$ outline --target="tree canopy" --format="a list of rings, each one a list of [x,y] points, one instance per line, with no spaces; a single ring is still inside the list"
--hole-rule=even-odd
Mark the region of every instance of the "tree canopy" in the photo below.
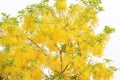
[[[98,19],[97,14],[105,9],[101,6],[101,0],[77,0],[76,3],[69,3],[69,0],[54,0],[54,4],[50,5],[50,1],[48,0],[44,0],[37,4],[28,5],[25,9],[20,10],[17,17],[10,17],[12,16],[5,14],[7,13],[2,13],[2,18],[0,22],[0,45],[2,48],[0,51],[0,80],[90,80],[90,78],[93,78],[93,80],[110,80],[113,75],[113,74],[116,69],[112,66],[108,64],[111,60],[107,59],[105,59],[101,62],[95,61],[93,57],[101,58],[103,55],[103,51],[107,42],[108,42],[109,37],[110,33],[115,32],[114,28],[112,28],[106,25],[104,29],[101,33],[95,33],[95,29],[98,25]],[[49,69],[46,74],[44,70],[45,68]]]

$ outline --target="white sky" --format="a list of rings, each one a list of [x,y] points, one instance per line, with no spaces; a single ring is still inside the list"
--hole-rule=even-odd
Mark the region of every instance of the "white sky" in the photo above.
[[[119,69],[120,67],[120,0],[103,0],[103,5],[105,9],[105,11],[100,13],[98,16],[99,16],[99,25],[97,29],[98,33],[102,28],[103,30],[103,27],[104,25],[108,25],[115,28],[116,30],[116,32],[111,35],[111,38],[105,50],[105,57],[112,59],[114,61],[114,65],[118,67]],[[14,16],[17,15],[17,12],[22,9],[26,7],[26,5],[27,5],[40,2],[40,0],[0,0],[0,13],[3,12],[5,12],[9,14]],[[117,71],[115,74],[115,75],[114,79],[111,80],[120,80],[120,71]],[[76,0],[71,0],[69,1],[73,2]]]

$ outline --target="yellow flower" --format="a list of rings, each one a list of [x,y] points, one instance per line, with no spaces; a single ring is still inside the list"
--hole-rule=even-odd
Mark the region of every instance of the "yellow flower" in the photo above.
[[[56,8],[59,10],[63,10],[63,11],[67,9],[66,1],[64,0],[57,0],[55,4]]]

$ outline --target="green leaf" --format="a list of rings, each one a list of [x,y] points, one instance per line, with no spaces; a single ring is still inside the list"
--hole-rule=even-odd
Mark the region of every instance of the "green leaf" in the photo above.
[[[49,2],[49,0],[43,0],[43,2]]]
[[[113,61],[109,59],[104,59],[104,61],[108,63]]]
[[[115,32],[115,29],[108,26],[105,26],[104,31],[104,33],[109,34]]]
[[[62,44],[61,47],[62,52],[65,52],[66,46],[66,44]]]
[[[119,69],[115,68],[117,67],[111,66],[108,68],[113,71],[117,71]]]
[[[10,45],[9,44],[5,44],[4,47],[4,51],[5,53],[9,53],[10,51]]]

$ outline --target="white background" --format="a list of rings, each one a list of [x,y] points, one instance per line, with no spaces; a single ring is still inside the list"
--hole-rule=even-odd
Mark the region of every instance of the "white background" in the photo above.
[[[105,11],[100,13],[99,13],[98,17],[99,15],[99,24],[97,28],[97,32],[101,31],[101,28],[102,30],[104,25],[108,25],[115,28],[116,30],[116,32],[111,35],[111,38],[108,43],[107,46],[104,51],[105,53],[105,55],[104,56],[113,60],[114,62],[113,64],[119,68],[120,70],[120,0],[103,0],[103,5],[105,9]],[[40,2],[40,0],[0,0],[0,13],[3,12],[5,12],[11,15],[16,16],[18,11],[26,7],[27,5]],[[115,72],[115,77],[111,80],[120,80],[120,71],[116,71],[118,72]],[[70,0],[70,2],[74,2],[76,0]]]

